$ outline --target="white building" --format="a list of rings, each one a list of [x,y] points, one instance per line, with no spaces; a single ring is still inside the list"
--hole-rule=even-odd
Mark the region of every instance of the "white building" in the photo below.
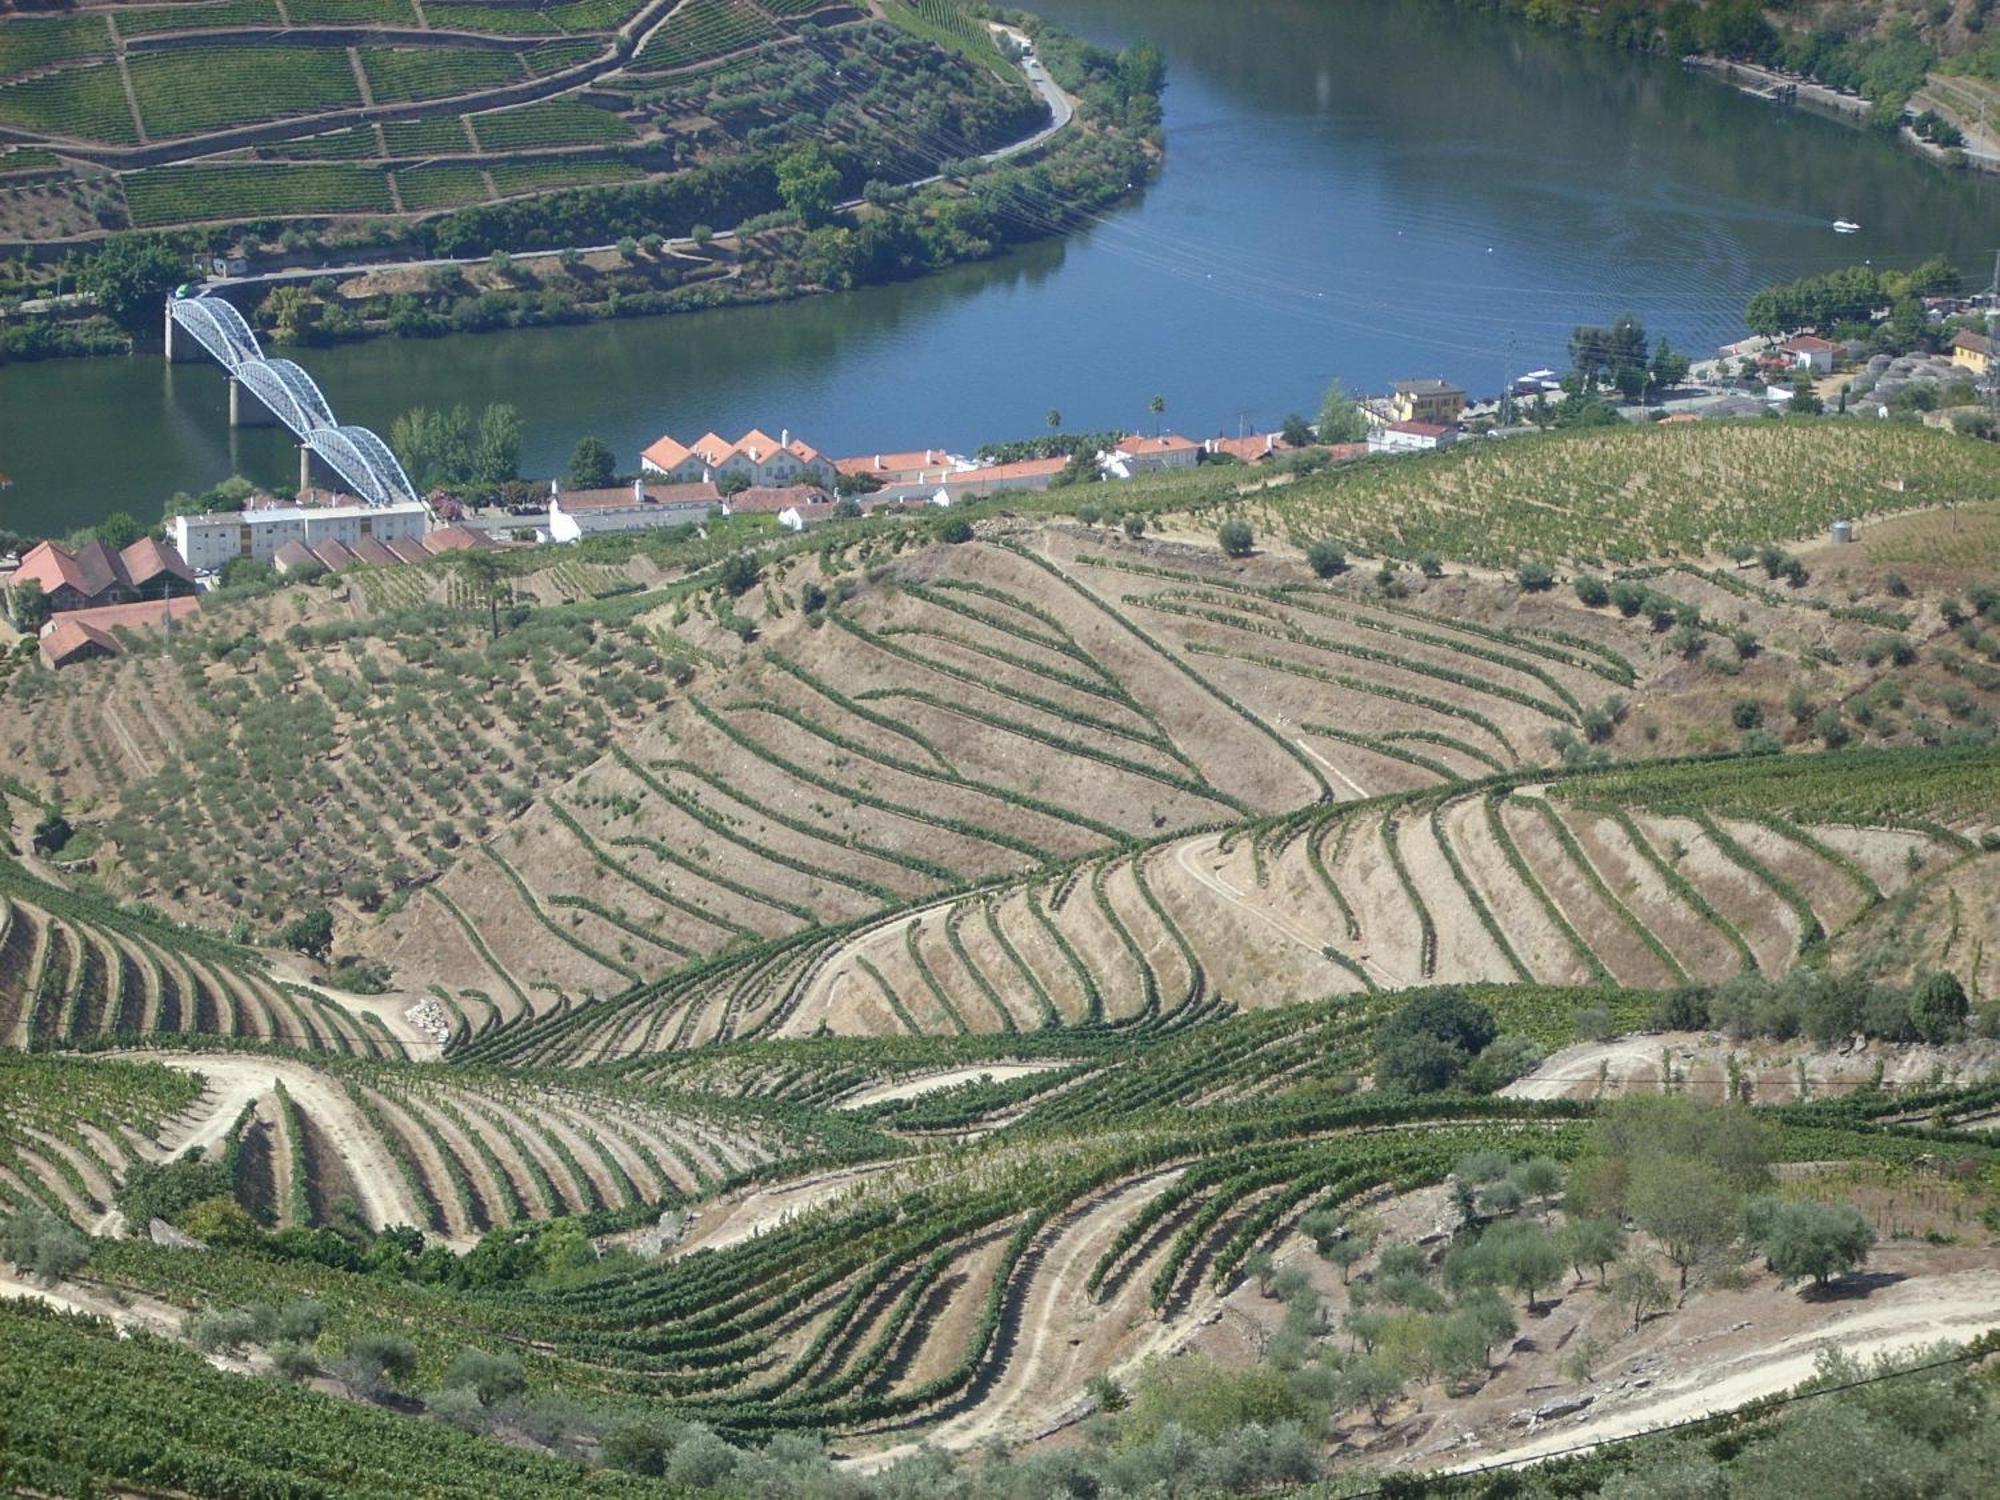
[[[276,505],[236,512],[175,516],[170,523],[174,546],[197,573],[215,573],[230,559],[242,556],[269,563],[287,542],[296,541],[309,548],[332,541],[353,549],[364,537],[382,543],[420,540],[430,528],[430,512],[420,500],[375,507],[358,501],[350,504],[319,506]]]
[[[791,438],[788,428],[777,440],[756,429],[732,443],[711,432],[687,446],[665,435],[641,453],[641,469],[644,474],[657,475],[672,484],[716,483],[739,474],[751,487],[782,487],[804,483],[831,489],[837,478],[834,464],[810,444]]]
[[[1101,466],[1107,478],[1124,479],[1141,474],[1193,468],[1198,464],[1202,450],[1200,444],[1177,434],[1166,434],[1158,437],[1133,436],[1125,438],[1102,462]]]
[[[1450,444],[1456,440],[1456,430],[1439,424],[1408,421],[1383,424],[1371,427],[1368,442],[1369,453],[1402,453],[1431,451]]]
[[[585,535],[673,526],[699,522],[723,507],[721,494],[714,484],[706,482],[650,486],[636,479],[630,487],[563,492],[555,482],[551,482],[547,529],[548,540],[558,543],[578,542]]]

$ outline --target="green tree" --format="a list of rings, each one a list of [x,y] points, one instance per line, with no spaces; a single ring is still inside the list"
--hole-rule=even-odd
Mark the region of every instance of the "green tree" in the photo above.
[[[1313,445],[1314,440],[1311,428],[1299,413],[1288,413],[1280,429],[1280,437],[1285,446],[1295,449],[1302,449]]]
[[[471,452],[471,477],[484,486],[495,487],[517,478],[523,428],[517,409],[510,404],[496,403],[487,406],[480,417]]]
[[[162,237],[143,234],[113,234],[85,267],[78,281],[81,289],[93,295],[104,312],[127,331],[150,333],[161,326],[165,297],[186,277],[186,260]]]
[[[1224,521],[1218,529],[1218,541],[1225,554],[1234,558],[1249,557],[1254,545],[1254,537],[1251,526],[1240,518]]]
[[[473,431],[471,415],[462,404],[449,409],[413,408],[397,417],[391,425],[390,444],[415,486],[421,491],[461,484],[473,469]]]
[[[455,1357],[444,1373],[443,1384],[444,1389],[470,1389],[484,1406],[490,1407],[526,1389],[526,1379],[520,1360],[511,1354],[494,1355],[468,1346]]]
[[[568,482],[572,488],[585,490],[609,487],[615,476],[615,458],[609,446],[596,436],[585,436],[579,440],[573,449],[568,468]]]
[[[1050,408],[1046,415],[1046,423],[1052,432],[1059,432],[1063,424],[1063,414],[1058,408]]]
[[[331,912],[326,907],[318,907],[301,914],[282,929],[280,939],[286,947],[323,961],[331,950],[334,934],[334,924]]]
[[[497,640],[500,632],[498,606],[503,591],[512,596],[505,569],[496,552],[474,548],[455,553],[453,565],[464,577],[477,596],[485,599],[489,608],[490,638]]]
[[[1335,379],[1330,384],[1323,398],[1319,415],[1318,432],[1319,442],[1327,444],[1359,442],[1368,436],[1368,422],[1358,403],[1349,396],[1341,381]]]
[[[1610,1273],[1606,1286],[1612,1296],[1631,1316],[1631,1330],[1636,1333],[1644,1320],[1651,1313],[1664,1310],[1672,1293],[1649,1261],[1633,1258],[1622,1262]]]
[[[971,522],[962,516],[955,516],[946,521],[939,531],[940,538],[947,543],[958,544],[969,542],[973,539],[974,533]]]
[[[1633,1220],[1657,1239],[1678,1274],[1678,1298],[1684,1301],[1692,1269],[1728,1247],[1736,1237],[1743,1192],[1714,1164],[1703,1160],[1654,1152],[1635,1163],[1628,1195]]]
[[[1667,340],[1662,336],[1654,352],[1648,371],[1651,386],[1657,390],[1667,390],[1677,387],[1686,380],[1691,368],[1691,362],[1688,357],[1672,349]]]
[[[10,613],[14,626],[24,635],[35,635],[47,624],[53,613],[52,605],[40,581],[29,579],[12,585],[9,591]]]
[[[98,540],[113,551],[121,551],[146,535],[145,530],[130,513],[121,510],[113,512],[96,525],[93,530]]]
[[[1585,1266],[1597,1268],[1600,1284],[1604,1280],[1606,1269],[1623,1252],[1624,1232],[1614,1221],[1600,1219],[1573,1219],[1562,1228],[1561,1239],[1564,1253],[1575,1272],[1578,1283],[1582,1283]]]
[[[787,208],[806,229],[814,229],[825,223],[834,209],[841,174],[817,141],[805,141],[778,160],[776,170],[778,191]]]
[[[1955,975],[1946,971],[1932,971],[1921,976],[1911,992],[1909,1007],[1910,1024],[1922,1040],[1935,1044],[1950,1041],[1960,1034],[1971,1008],[1964,987]]]
[[[1157,436],[1161,428],[1163,417],[1168,405],[1163,394],[1155,394],[1148,403],[1148,410],[1155,419]]]
[[[1833,1276],[1849,1272],[1864,1263],[1875,1242],[1874,1232],[1861,1212],[1851,1204],[1824,1204],[1812,1202],[1785,1202],[1776,1206],[1761,1234],[1762,1245],[1774,1271],[1787,1282],[1810,1277],[1815,1286],[1825,1286]]]
[[[1307,561],[1315,574],[1323,578],[1335,576],[1347,570],[1348,564],[1344,551],[1338,544],[1326,539],[1319,539],[1310,544],[1307,550]]]

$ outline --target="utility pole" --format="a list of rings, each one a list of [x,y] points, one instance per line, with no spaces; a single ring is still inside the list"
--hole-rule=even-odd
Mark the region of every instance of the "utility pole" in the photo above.
[[[1505,428],[1512,425],[1513,409],[1513,395],[1512,388],[1514,377],[1512,371],[1516,355],[1516,336],[1510,332],[1507,339],[1503,385],[1499,406],[1500,427]]]

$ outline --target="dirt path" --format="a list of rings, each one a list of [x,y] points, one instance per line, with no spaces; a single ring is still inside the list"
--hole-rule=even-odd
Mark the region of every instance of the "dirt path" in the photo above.
[[[409,1061],[435,1061],[442,1057],[444,1049],[433,1037],[417,1028],[406,1019],[405,1010],[425,997],[416,993],[387,993],[377,996],[350,994],[319,983],[283,960],[272,963],[271,972],[277,980],[312,991],[345,1013],[354,1016],[374,1015],[382,1021],[399,1045],[393,1050]],[[379,1048],[385,1044],[373,1028],[357,1020],[357,1029],[360,1036]]]
[[[204,1054],[137,1052],[120,1055],[143,1061],[153,1061],[206,1078],[210,1086],[197,1107],[203,1112],[183,1136],[163,1141],[176,1154],[196,1145],[208,1147],[224,1137],[245,1106],[269,1092],[274,1079],[282,1080],[288,1092],[346,1165],[368,1221],[377,1227],[398,1224],[424,1225],[428,1216],[416,1205],[383,1143],[345,1094],[324,1075],[304,1065],[274,1058]]]
[[[1214,851],[1222,835],[1207,835],[1185,841],[1177,846],[1175,856],[1178,867],[1204,889],[1316,955],[1321,955],[1326,945],[1318,936],[1292,923],[1249,897],[1226,881],[1212,869],[1202,866],[1200,855]],[[1390,985],[1399,985],[1402,981],[1363,955],[1359,961]]]
[[[1347,773],[1325,757],[1304,738],[1299,738],[1296,742],[1301,750],[1332,774],[1352,788],[1358,798],[1365,800],[1370,795],[1362,785]]]
[[[858,1108],[910,1099],[986,1077],[998,1082],[1069,1066],[1063,1059],[1029,1062],[1003,1062],[970,1066],[890,1083],[865,1086],[834,1101],[833,1108]]]
[[[1820,1351],[1833,1348],[1860,1357],[1948,1340],[1961,1341],[2000,1324],[2000,1269],[1982,1269],[1939,1277],[1918,1277],[1874,1293],[1866,1304],[1846,1316],[1729,1360],[1698,1360],[1666,1382],[1641,1392],[1634,1404],[1576,1425],[1563,1425],[1542,1435],[1458,1466],[1462,1469],[1535,1458],[1733,1409],[1757,1397],[1787,1390],[1810,1376]]]
[[[675,1254],[684,1254],[697,1249],[720,1249],[750,1239],[839,1197],[873,1174],[906,1163],[888,1162],[818,1175],[767,1188],[758,1188],[733,1201],[726,1198],[701,1205],[696,1212],[696,1227],[676,1246]]]

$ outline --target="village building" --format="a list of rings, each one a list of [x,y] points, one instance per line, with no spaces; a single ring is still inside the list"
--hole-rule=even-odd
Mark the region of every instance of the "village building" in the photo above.
[[[1367,446],[1369,452],[1388,454],[1432,451],[1451,444],[1456,440],[1456,429],[1442,424],[1411,421],[1396,421],[1372,429]]]
[[[662,436],[641,454],[641,473],[658,476],[672,484],[721,483],[739,476],[747,485],[776,487],[805,482],[831,488],[838,479],[834,463],[806,442],[792,438],[787,428],[777,440],[754,428],[733,443],[712,432],[685,446],[671,436]]]
[[[199,613],[201,606],[198,598],[190,594],[75,610],[57,615],[43,628],[37,645],[43,663],[53,670],[87,660],[122,654],[123,648],[115,632],[122,631],[170,629],[173,621]]]
[[[1830,374],[1841,349],[1838,344],[1815,335],[1797,335],[1778,345],[1777,352],[1792,368],[1816,375]]]
[[[176,516],[168,523],[176,549],[198,573],[215,573],[236,556],[271,563],[285,543],[295,540],[314,550],[323,542],[338,542],[358,553],[364,539],[380,543],[421,538],[430,527],[430,512],[421,501],[406,501],[378,507],[352,500],[343,504],[307,505],[281,503],[256,505],[243,511]]]
[[[791,485],[787,486],[752,486],[724,498],[724,514],[735,515],[763,515],[780,516],[787,510],[799,506],[833,502],[825,489],[810,485]]]
[[[1059,456],[978,467],[945,475],[929,497],[930,503],[945,505],[1010,491],[1037,492],[1048,490],[1069,463],[1068,458]]]
[[[1202,445],[1178,434],[1165,434],[1157,437],[1130,436],[1120,440],[1117,446],[1101,460],[1101,467],[1107,478],[1126,479],[1143,474],[1192,469],[1199,463]]]
[[[1959,332],[1954,338],[1951,345],[1952,363],[1982,378],[1993,369],[1995,350],[1993,340],[1986,335],[1967,330]]]
[[[711,482],[653,484],[637,479],[628,487],[566,491],[551,483],[547,527],[549,540],[559,543],[576,542],[582,536],[698,523],[722,508],[722,492]]]
[[[945,475],[976,467],[971,460],[938,447],[917,451],[864,455],[833,460],[837,477],[872,479],[878,492],[900,489],[914,490],[928,484],[940,483]]]
[[[1450,426],[1456,424],[1467,405],[1466,391],[1438,378],[1395,382],[1390,389],[1389,412],[1392,422]]]
[[[54,541],[41,542],[27,552],[8,581],[9,590],[31,581],[38,584],[55,612],[65,612],[130,602],[194,594],[198,590],[194,574],[178,550],[146,536],[117,553],[95,538],[74,551]]]

